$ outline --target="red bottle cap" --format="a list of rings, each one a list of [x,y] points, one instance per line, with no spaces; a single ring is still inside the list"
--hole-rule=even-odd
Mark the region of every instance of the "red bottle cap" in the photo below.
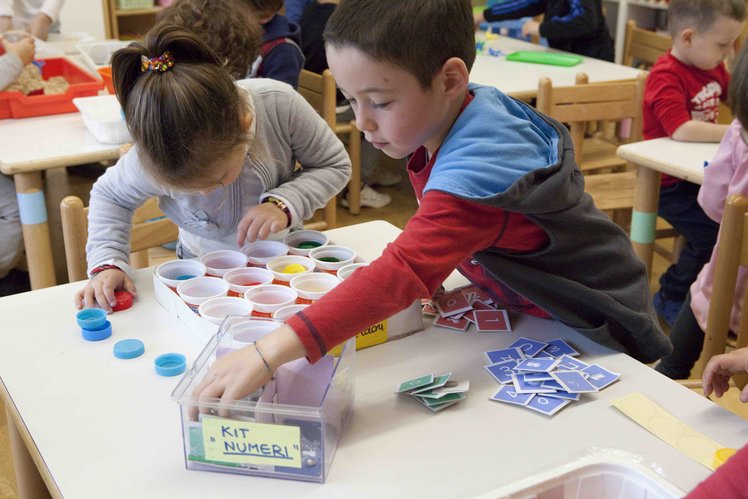
[[[117,304],[112,308],[113,312],[125,310],[131,307],[133,302],[132,296],[129,292],[125,291],[118,291],[114,293]]]

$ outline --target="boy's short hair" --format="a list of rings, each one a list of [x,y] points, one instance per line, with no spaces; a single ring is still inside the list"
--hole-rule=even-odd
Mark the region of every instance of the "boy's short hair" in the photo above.
[[[253,19],[240,0],[179,0],[161,12],[158,18],[159,22],[178,26],[198,36],[216,53],[234,79],[245,78],[254,60],[259,56],[262,39],[262,29],[258,22]],[[247,12],[241,16],[237,13],[243,11]]]
[[[670,0],[668,8],[668,29],[674,39],[683,29],[694,28],[700,32],[707,31],[720,15],[738,21],[743,21],[746,17],[745,0]]]
[[[249,6],[250,9],[260,17],[264,17],[277,12],[284,6],[284,0],[242,0],[245,5]]]
[[[744,129],[748,129],[748,44],[743,44],[737,59],[731,78],[728,94],[729,103],[733,116],[739,120]]]
[[[474,25],[470,0],[343,0],[334,11],[327,24],[324,34],[325,41],[334,47],[353,46],[376,60],[391,63],[414,75],[424,89],[430,87],[434,77],[449,58],[455,57],[463,59],[469,71],[476,57]]]

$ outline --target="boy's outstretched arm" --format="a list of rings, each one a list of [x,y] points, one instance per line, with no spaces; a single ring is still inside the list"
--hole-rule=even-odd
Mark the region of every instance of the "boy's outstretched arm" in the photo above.
[[[474,14],[474,21],[476,26],[485,21],[491,22],[523,18],[521,17],[536,16],[545,12],[546,2],[542,0],[507,0],[507,1],[495,4],[484,10],[482,14]]]
[[[704,371],[702,378],[702,383],[704,394],[708,396],[713,392],[717,397],[721,397],[729,388],[729,380],[734,375],[748,372],[748,346],[728,353],[715,356],[708,363]],[[745,386],[740,395],[740,400],[745,403],[748,403],[748,386]]]
[[[594,0],[580,0],[571,10],[567,15],[561,16],[546,17],[540,25],[538,30],[541,37],[554,39],[557,38],[570,39],[587,36],[594,32],[600,24],[606,21],[598,17],[596,4]]]
[[[694,120],[688,120],[680,126],[671,134],[671,138],[678,141],[695,142],[720,142],[730,125],[719,124]]]

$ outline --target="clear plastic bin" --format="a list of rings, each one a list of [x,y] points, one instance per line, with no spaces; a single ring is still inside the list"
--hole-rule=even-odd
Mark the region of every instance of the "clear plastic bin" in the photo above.
[[[83,121],[86,127],[99,142],[107,144],[121,144],[132,141],[132,139],[121,111],[121,107],[117,99],[114,95],[97,96],[73,99],[73,103],[81,113]]]
[[[302,359],[283,365],[277,370],[275,380],[247,398],[219,407],[229,413],[224,417],[218,417],[219,399],[198,402],[190,395],[216,359],[232,351],[251,344],[272,329],[261,323],[266,321],[229,315],[195,361],[192,368],[186,372],[171,396],[180,405],[185,463],[186,469],[289,479],[322,483],[327,476],[337,447],[350,415],[354,397],[354,371],[355,341],[347,341],[338,357],[326,356],[313,365]]]

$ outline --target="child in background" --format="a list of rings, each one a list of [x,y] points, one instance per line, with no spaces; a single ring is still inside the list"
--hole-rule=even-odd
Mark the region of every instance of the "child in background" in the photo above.
[[[237,12],[247,9],[241,0],[179,0],[161,12],[157,18],[159,22],[178,26],[197,35],[216,53],[234,79],[242,79],[246,77],[252,64],[257,58],[260,52],[262,29],[257,21],[247,21],[246,16],[237,15]]]
[[[14,181],[12,177],[0,174],[0,242],[0,296],[4,296],[30,290],[27,274],[14,270],[23,253],[23,242],[22,231]],[[25,66],[33,61],[35,50],[35,41],[33,37],[29,36],[11,44],[0,35],[0,43],[4,50],[4,54],[0,56],[0,92],[12,84],[18,77]]]
[[[748,445],[746,445],[719,467],[716,471],[684,497],[688,499],[743,498],[748,497]],[[715,356],[708,363],[703,374],[702,381],[704,394],[708,396],[713,392],[719,399],[729,388],[729,380],[734,375],[748,373],[748,348],[742,348],[729,353]],[[740,400],[748,404],[748,387],[744,387],[740,395]]]
[[[59,32],[59,13],[65,0],[0,0],[0,33],[13,29],[21,29],[27,31],[33,36],[42,40],[47,40],[49,32]]]
[[[323,33],[328,20],[341,0],[316,0],[305,8],[299,24],[301,30],[302,48],[305,58],[305,69],[320,74],[328,68],[323,37]],[[388,186],[395,185],[401,181],[402,177],[379,166],[382,155],[367,142],[363,142],[361,146],[361,175],[363,182],[360,194],[361,207],[381,208],[392,202],[389,194],[378,192],[368,185],[376,182],[377,185]],[[337,122],[348,122],[354,117],[351,109],[342,93],[338,90]],[[347,207],[347,195],[343,200],[342,204]]]
[[[698,194],[698,202],[707,216],[718,226],[723,214],[725,201],[732,194],[748,195],[748,130],[740,123],[748,123],[748,46],[744,46],[737,61],[729,90],[730,104],[735,119],[729,127],[714,158],[704,172],[704,182]],[[670,331],[670,337],[675,351],[656,366],[656,370],[673,379],[687,379],[702,350],[709,306],[712,294],[718,242],[712,251],[711,258],[703,267],[693,283],[682,307]],[[732,331],[738,331],[742,309],[741,302],[748,273],[742,266],[739,271],[735,294],[735,302],[730,323]]]
[[[256,19],[258,19],[263,29],[263,36],[260,56],[253,65],[249,77],[254,78],[270,78],[288,83],[292,87],[297,88],[299,75],[304,65],[304,56],[300,46],[301,42],[300,30],[297,24],[288,21],[286,17],[277,12],[283,7],[283,0],[243,0]]]
[[[288,20],[293,23],[299,24],[304,10],[308,6],[314,2],[314,0],[284,0],[285,11],[285,15]]]
[[[522,36],[540,36],[547,39],[550,47],[586,56],[613,62],[614,58],[614,47],[602,9],[602,0],[510,0],[491,5],[483,11],[473,14],[476,27],[485,21],[492,22],[545,14],[542,22],[528,21],[522,26]]]
[[[727,100],[729,77],[723,61],[731,52],[735,41],[742,31],[746,14],[744,0],[671,0],[668,8],[669,28],[673,41],[672,49],[658,59],[647,78],[643,108],[643,135],[645,139],[664,137],[685,141],[716,142],[721,140],[728,126],[717,124],[719,100]],[[689,289],[704,264],[709,260],[718,232],[718,225],[707,216],[697,202],[698,185],[666,175],[662,175],[658,214],[674,227],[685,238],[686,243],[676,263],[672,264],[660,278],[660,289],[654,296],[655,309],[668,325],[672,326]]]
[[[476,55],[470,0],[343,0],[328,22],[325,34],[328,62],[338,84],[354,109],[357,126],[374,146],[395,159],[410,155],[408,169],[420,206],[399,237],[385,248],[382,256],[357,271],[322,298],[249,347],[231,353],[216,361],[194,393],[198,398],[239,399],[267,382],[279,365],[305,355],[313,363],[332,348],[371,325],[409,306],[415,299],[431,297],[455,267],[494,300],[498,306],[544,318],[557,319],[597,342],[625,352],[646,363],[669,353],[672,346],[659,327],[652,307],[644,263],[635,256],[627,234],[594,206],[575,161],[571,139],[564,126],[494,88],[468,84],[468,74]]]
[[[75,296],[78,308],[98,306],[110,312],[116,289],[136,292],[128,274],[130,224],[133,211],[151,196],[158,196],[161,210],[179,227],[178,256],[189,259],[217,249],[238,249],[247,241],[261,240],[299,224],[325,205],[350,179],[350,162],[342,144],[312,107],[289,86],[270,80],[245,80],[234,82],[217,57],[199,37],[171,25],[159,24],[147,34],[143,43],[135,43],[114,53],[112,60],[116,96],[121,103],[135,146],[97,180],[91,191],[87,253],[90,282]],[[300,171],[294,169],[297,160],[304,166]]]

